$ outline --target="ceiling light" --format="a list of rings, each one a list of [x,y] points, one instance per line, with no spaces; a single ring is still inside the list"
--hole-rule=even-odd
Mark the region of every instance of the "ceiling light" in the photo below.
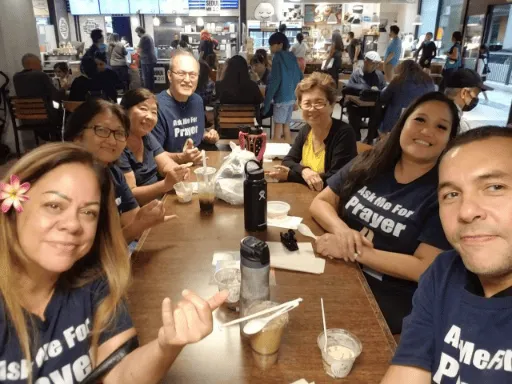
[[[136,16],[132,16],[130,19],[132,26],[135,27],[139,26],[139,18]]]
[[[198,25],[196,26],[204,26],[204,21],[202,17],[198,17],[197,20],[196,24]]]
[[[412,24],[413,25],[422,25],[422,22],[421,15],[417,14]]]
[[[182,23],[182,19],[179,17],[177,17],[175,21],[176,22],[176,26],[177,26],[181,27],[183,22]]]
[[[373,23],[378,23],[380,22],[379,15],[378,17],[377,13],[373,13],[373,15],[371,21]]]
[[[153,25],[157,27],[160,26],[160,19],[158,17],[154,17],[153,20]]]

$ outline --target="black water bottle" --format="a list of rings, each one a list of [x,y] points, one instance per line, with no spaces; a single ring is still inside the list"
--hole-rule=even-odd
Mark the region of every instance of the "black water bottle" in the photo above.
[[[244,221],[246,231],[251,232],[267,230],[267,184],[264,175],[264,171],[262,166],[258,161],[251,160],[245,164],[244,198]]]

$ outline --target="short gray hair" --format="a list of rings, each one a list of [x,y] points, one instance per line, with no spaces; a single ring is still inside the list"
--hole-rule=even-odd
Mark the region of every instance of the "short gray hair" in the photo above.
[[[193,54],[189,51],[184,49],[179,48],[172,50],[170,57],[169,66],[169,70],[172,71],[173,69],[173,63],[176,58],[181,56],[185,56],[192,57],[196,62],[199,67],[199,63]]]
[[[461,90],[463,88],[452,88],[448,87],[450,88],[446,88],[444,92],[446,96],[450,98],[450,99],[454,99],[458,94]]]
[[[22,66],[25,67],[26,64],[29,60],[34,59],[41,61],[40,57],[32,53],[27,53],[23,55],[21,62],[22,62]]]

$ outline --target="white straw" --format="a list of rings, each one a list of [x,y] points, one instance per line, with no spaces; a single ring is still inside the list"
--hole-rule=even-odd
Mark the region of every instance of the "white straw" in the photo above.
[[[204,182],[207,183],[207,170],[206,159],[206,155],[204,150],[202,150],[201,155],[202,153],[203,170],[203,174]]]
[[[321,298],[321,303],[322,315],[324,334],[324,352],[326,352],[327,346],[327,333],[326,324],[325,313],[324,309],[323,298]]]
[[[244,321],[252,319],[268,313],[276,311],[285,308],[285,307],[300,303],[304,299],[300,298],[297,298],[299,299],[292,300],[274,307],[263,310],[251,315],[246,316],[230,322],[223,324],[222,323],[219,327],[221,328],[226,327],[240,323]]]

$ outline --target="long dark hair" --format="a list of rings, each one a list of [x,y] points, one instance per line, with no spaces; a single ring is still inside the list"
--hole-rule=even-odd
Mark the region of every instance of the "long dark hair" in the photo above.
[[[404,82],[409,79],[412,79],[415,84],[427,84],[432,83],[432,78],[426,73],[422,69],[420,65],[413,60],[405,60],[396,67],[395,73],[396,75],[390,83],[399,84]]]
[[[355,192],[360,187],[369,183],[379,176],[393,168],[402,156],[402,149],[400,145],[400,137],[406,122],[410,115],[420,106],[425,103],[433,101],[438,101],[443,103],[448,106],[452,119],[452,123],[450,131],[450,140],[456,136],[460,120],[457,108],[451,99],[439,92],[432,92],[424,95],[415,100],[406,110],[392,130],[389,136],[377,143],[373,149],[362,153],[355,160],[348,174],[340,195],[340,202],[338,207],[338,211],[341,217],[344,212],[344,205]]]
[[[126,113],[121,106],[99,98],[90,98],[83,103],[71,114],[66,126],[64,133],[64,141],[72,141],[81,136],[83,132],[94,117],[100,113],[109,111],[119,119],[127,135],[130,133],[130,121]]]
[[[224,77],[222,81],[225,90],[234,90],[239,89],[240,84],[245,84],[251,81],[249,75],[248,69],[248,65],[246,59],[239,55],[235,55],[228,60],[227,66],[224,72]]]
[[[342,40],[342,36],[338,33],[333,33],[332,38],[332,42],[329,55],[329,58],[332,58],[337,51],[342,52],[344,49],[343,41]]]

